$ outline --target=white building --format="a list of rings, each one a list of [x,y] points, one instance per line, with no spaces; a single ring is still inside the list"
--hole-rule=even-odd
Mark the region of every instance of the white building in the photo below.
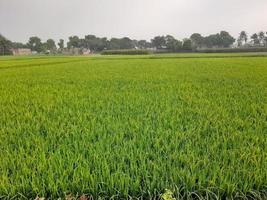
[[[15,48],[17,49],[12,49],[12,54],[15,55],[31,55],[32,53],[31,49],[25,48]]]

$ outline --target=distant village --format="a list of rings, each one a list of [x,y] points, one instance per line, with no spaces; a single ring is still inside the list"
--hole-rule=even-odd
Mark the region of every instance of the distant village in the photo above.
[[[84,49],[76,48],[66,49],[68,48],[61,50],[60,54],[65,55],[90,55],[91,53],[90,49]],[[36,51],[33,51],[29,48],[12,48],[11,51],[12,55],[16,56],[21,55],[35,55],[40,54]],[[50,50],[47,50],[43,53],[47,55],[50,54],[55,54],[55,52],[51,52]]]

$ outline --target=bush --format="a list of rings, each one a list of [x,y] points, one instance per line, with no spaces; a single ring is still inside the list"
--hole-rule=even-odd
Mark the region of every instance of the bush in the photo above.
[[[103,52],[100,54],[104,55],[146,55],[150,54],[150,51],[146,50],[142,50],[138,49],[140,50],[132,49],[128,49],[124,50],[107,50],[101,51]]]

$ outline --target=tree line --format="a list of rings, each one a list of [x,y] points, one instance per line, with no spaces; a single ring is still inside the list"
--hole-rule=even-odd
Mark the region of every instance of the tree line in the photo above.
[[[235,43],[238,48],[247,47],[254,47],[267,46],[267,32],[254,33],[249,37],[245,31],[241,31],[237,40],[226,31],[222,31],[218,33],[204,36],[198,33],[193,34],[188,38],[181,40],[179,40],[170,35],[162,36],[157,36],[149,41],[145,40],[133,40],[127,37],[106,39],[106,37],[98,37],[94,35],[87,35],[81,39],[77,36],[70,36],[66,44],[64,40],[60,39],[57,44],[52,38],[44,42],[37,36],[30,37],[26,44],[10,41],[0,34],[0,51],[1,55],[5,55],[10,54],[12,48],[28,48],[37,53],[61,53],[66,50],[75,48],[82,49],[88,49],[92,52],[100,52],[104,50],[138,49],[152,49],[160,51],[174,52],[189,51],[206,48],[227,48],[232,47]]]

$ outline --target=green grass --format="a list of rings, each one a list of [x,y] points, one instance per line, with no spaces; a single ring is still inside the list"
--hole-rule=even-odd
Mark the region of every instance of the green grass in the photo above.
[[[142,197],[147,198],[158,197],[167,189],[173,192],[176,198],[195,198],[199,196],[224,199],[240,196],[253,196],[259,199],[267,195],[267,57],[247,57],[255,54],[221,54],[216,56],[208,54],[175,54],[171,55],[84,57],[0,57],[0,198],[34,198],[38,195],[54,199],[71,193],[78,196],[84,194],[105,198],[116,197]]]

